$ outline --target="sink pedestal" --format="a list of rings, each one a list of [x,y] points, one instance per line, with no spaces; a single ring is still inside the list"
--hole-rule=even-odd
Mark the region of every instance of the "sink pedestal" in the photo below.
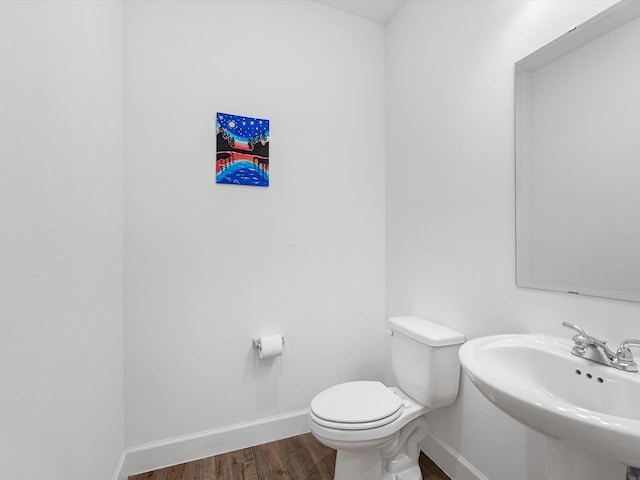
[[[547,480],[626,480],[626,466],[572,446],[560,441],[546,437],[547,475]]]

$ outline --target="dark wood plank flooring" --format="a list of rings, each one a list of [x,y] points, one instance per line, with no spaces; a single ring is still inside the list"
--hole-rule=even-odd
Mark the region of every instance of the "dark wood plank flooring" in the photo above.
[[[335,451],[319,443],[309,432],[303,435],[219,455],[141,474],[130,476],[128,480],[333,480]],[[424,480],[451,480],[431,460],[422,453],[420,459],[420,466]]]

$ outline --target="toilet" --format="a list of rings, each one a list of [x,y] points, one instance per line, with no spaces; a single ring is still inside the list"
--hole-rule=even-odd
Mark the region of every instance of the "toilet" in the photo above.
[[[389,388],[379,381],[354,381],[335,385],[314,396],[309,409],[308,419],[311,432],[322,444],[337,450],[334,480],[423,480],[418,463],[421,442],[427,435],[426,412],[454,403],[458,393],[460,370],[457,351],[466,338],[461,333],[435,322],[414,316],[392,317],[388,321],[392,367],[398,386]]]

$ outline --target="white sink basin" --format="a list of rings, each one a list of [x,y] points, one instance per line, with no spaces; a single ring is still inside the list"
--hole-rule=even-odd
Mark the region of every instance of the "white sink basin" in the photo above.
[[[528,334],[514,334],[484,337],[469,341],[460,348],[459,355],[462,367],[471,380],[482,393],[499,408],[520,422],[552,438],[608,458],[621,464],[640,466],[640,373],[624,372],[571,355],[572,341],[556,337]]]

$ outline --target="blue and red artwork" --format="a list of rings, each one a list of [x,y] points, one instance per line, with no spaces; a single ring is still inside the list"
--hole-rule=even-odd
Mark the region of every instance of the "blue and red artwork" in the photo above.
[[[222,113],[217,113],[216,124],[217,147],[216,178],[216,183],[269,187],[269,120]]]

